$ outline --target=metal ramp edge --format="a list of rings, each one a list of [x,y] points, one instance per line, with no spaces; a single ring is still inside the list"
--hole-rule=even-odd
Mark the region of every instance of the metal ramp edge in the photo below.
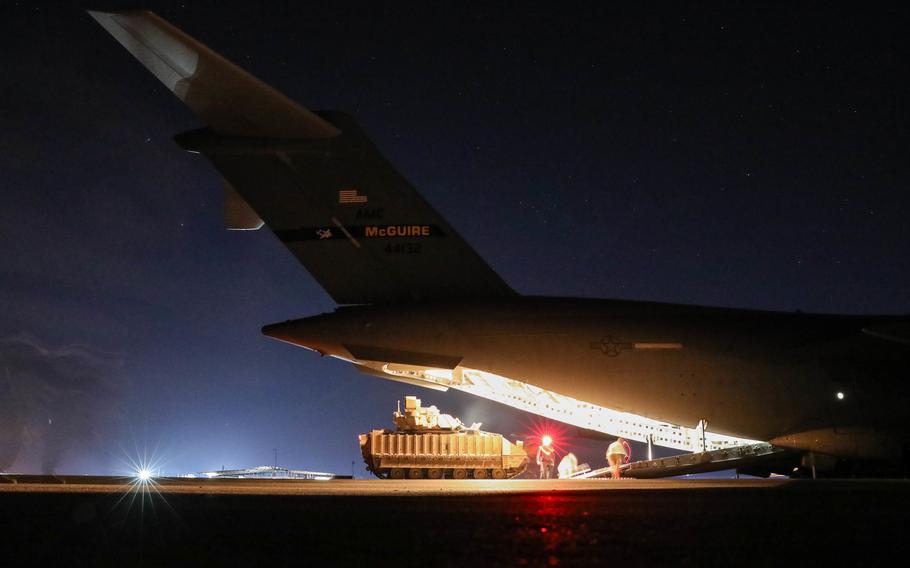
[[[668,477],[688,474],[701,473],[752,466],[758,463],[775,459],[792,452],[765,442],[704,452],[677,455],[658,459],[639,461],[621,465],[621,477],[642,479]],[[608,478],[613,474],[611,468],[607,467],[580,473],[570,477],[574,479]]]

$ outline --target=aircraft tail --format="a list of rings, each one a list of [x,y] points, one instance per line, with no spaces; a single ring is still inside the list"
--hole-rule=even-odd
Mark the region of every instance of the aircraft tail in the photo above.
[[[385,159],[349,115],[331,112],[314,113],[300,106],[148,11],[111,14],[92,12],[92,16],[211,127],[179,135],[175,139],[185,149],[205,155],[226,179],[226,219],[233,228],[256,229],[264,222],[294,254],[338,304],[353,304],[509,296],[515,293]]]

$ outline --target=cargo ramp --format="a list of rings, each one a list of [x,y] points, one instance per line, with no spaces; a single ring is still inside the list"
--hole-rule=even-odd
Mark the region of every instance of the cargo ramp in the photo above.
[[[668,477],[733,469],[750,474],[754,471],[763,471],[766,466],[777,465],[782,461],[792,458],[798,463],[798,454],[784,448],[762,442],[748,445],[667,457],[663,458],[633,462],[621,466],[621,477],[645,479]],[[612,468],[606,467],[576,474],[570,477],[574,479],[595,478],[606,478],[611,476]]]

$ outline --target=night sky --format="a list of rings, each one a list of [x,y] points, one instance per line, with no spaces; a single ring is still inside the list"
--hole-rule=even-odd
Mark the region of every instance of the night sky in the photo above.
[[[390,160],[512,286],[522,294],[617,298],[811,312],[910,313],[909,150],[908,9],[748,3],[648,6],[515,2],[492,8],[465,4],[397,6],[290,3],[263,8],[251,2],[148,2],[144,5],[308,108],[345,110],[355,116]],[[363,472],[355,434],[390,425],[395,402],[410,393],[492,431],[525,437],[540,420],[464,394],[433,392],[361,375],[346,364],[260,336],[261,325],[332,310],[335,304],[269,231],[234,233],[222,230],[221,180],[204,158],[183,152],[171,138],[202,124],[83,10],[137,8],[135,3],[4,2],[0,10],[2,79],[0,118],[0,470],[118,474],[137,453],[156,453],[166,474],[271,464],[277,447],[281,465],[342,473]],[[601,460],[605,443],[565,439],[585,460]]]

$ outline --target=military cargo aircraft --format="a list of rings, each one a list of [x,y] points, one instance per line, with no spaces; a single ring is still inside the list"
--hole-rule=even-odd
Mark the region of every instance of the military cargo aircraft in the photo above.
[[[265,335],[352,363],[366,374],[434,389],[463,391],[571,425],[588,434],[618,436],[688,451],[719,451],[767,441],[798,456],[814,456],[835,472],[906,472],[910,435],[910,317],[815,315],[626,301],[522,296],[511,288],[379,152],[350,116],[337,112],[312,112],[279,93],[151,12],[89,13],[203,121],[207,127],[175,136],[182,148],[206,156],[225,180],[225,218],[228,229],[271,229],[339,305],[335,312],[264,326]]]

